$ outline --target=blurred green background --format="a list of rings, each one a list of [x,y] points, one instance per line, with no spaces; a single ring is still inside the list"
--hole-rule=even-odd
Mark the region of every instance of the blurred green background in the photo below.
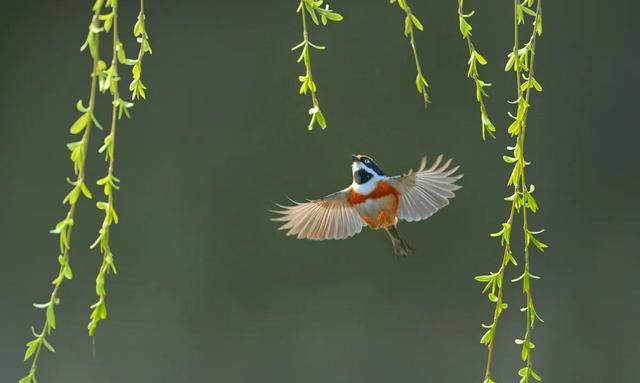
[[[303,70],[289,49],[302,38],[295,1],[149,1],[146,17],[154,53],[145,60],[144,75],[149,100],[138,104],[120,130],[115,165],[123,187],[116,197],[121,221],[111,234],[119,274],[108,279],[109,318],[97,329],[95,358],[86,330],[100,255],[89,248],[102,219],[93,202],[81,201],[72,243],[73,280],[63,284],[57,330],[51,339],[58,352],[41,356],[39,376],[41,382],[170,382],[193,381],[240,382],[481,382],[487,351],[478,341],[493,309],[472,277],[496,269],[501,256],[499,244],[488,236],[508,214],[506,181],[509,170],[500,159],[511,140],[505,136],[507,101],[514,93],[513,76],[501,70],[512,44],[512,3],[469,1],[467,7],[479,11],[472,21],[476,45],[490,63],[481,69],[483,78],[491,83],[488,109],[499,131],[498,139],[482,142],[472,83],[466,77],[467,48],[459,36],[455,1],[411,2],[427,30],[416,37],[433,102],[425,112],[414,86],[414,64],[404,35],[402,11],[383,1],[331,2],[345,21],[309,31],[313,41],[329,47],[312,57],[320,98],[329,126],[325,131],[306,131],[309,98],[297,95],[297,77]],[[537,76],[545,91],[533,99],[527,138],[528,180],[535,184],[541,210],[532,220],[532,227],[546,227],[547,253],[533,256],[533,272],[544,277],[533,286],[537,306],[546,321],[534,332],[536,370],[549,382],[640,382],[639,284],[640,246],[637,199],[638,83],[635,16],[640,8],[635,2],[545,1],[544,34],[538,45]],[[57,238],[47,232],[66,212],[61,203],[72,171],[65,143],[71,140],[67,130],[76,117],[75,101],[88,95],[90,59],[79,52],[90,17],[91,1],[2,2],[0,30],[0,237],[2,256],[0,287],[0,382],[16,382],[29,368],[21,361],[31,325],[40,325],[43,313],[30,306],[47,298],[57,265]],[[314,242],[286,238],[269,219],[273,202],[318,197],[350,184],[350,153],[370,153],[390,175],[415,167],[423,154],[445,153],[463,167],[463,188],[451,205],[425,222],[401,225],[401,231],[419,251],[411,258],[395,260],[385,233],[367,231],[348,241]],[[511,305],[500,324],[494,371],[501,382],[516,381],[520,348],[512,341],[524,332],[521,285],[511,284],[505,297]],[[130,37],[138,2],[120,2],[122,33],[129,56],[137,49]],[[106,170],[96,151],[105,132],[94,131],[87,173],[92,185]],[[107,122],[110,100],[102,96],[97,116]]]

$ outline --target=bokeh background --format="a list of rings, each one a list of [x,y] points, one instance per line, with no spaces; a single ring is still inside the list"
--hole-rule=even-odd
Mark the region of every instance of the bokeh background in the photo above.
[[[472,20],[477,46],[489,61],[481,75],[492,84],[488,108],[499,130],[498,139],[482,142],[472,83],[466,77],[467,48],[459,36],[455,1],[413,1],[411,5],[427,29],[416,38],[434,103],[425,111],[413,84],[414,68],[409,47],[402,33],[403,15],[386,1],[333,2],[345,21],[310,31],[313,41],[329,46],[312,57],[322,105],[330,126],[324,131],[306,131],[309,98],[297,95],[297,77],[303,70],[289,49],[302,38],[295,1],[162,1],[147,2],[147,22],[154,52],[144,63],[148,100],[135,106],[132,120],[123,122],[118,138],[117,171],[123,186],[117,197],[121,222],[112,232],[118,274],[108,279],[109,317],[97,330],[94,357],[86,328],[100,254],[88,249],[102,220],[93,202],[81,201],[73,237],[74,280],[65,283],[58,309],[58,329],[50,339],[58,352],[41,356],[39,376],[41,382],[430,382],[481,382],[487,351],[478,341],[493,309],[472,277],[496,269],[502,252],[489,235],[507,215],[505,183],[509,170],[500,159],[511,139],[505,137],[507,99],[514,97],[513,75],[503,73],[504,60],[512,45],[512,6],[509,2],[468,2],[478,13]],[[536,304],[546,321],[534,332],[536,370],[549,382],[640,382],[639,238],[637,156],[638,126],[636,26],[637,2],[545,1],[544,34],[538,45],[537,73],[545,92],[533,99],[527,138],[528,180],[535,184],[541,210],[532,220],[533,227],[544,227],[548,252],[533,255],[533,272],[544,277],[534,287]],[[90,17],[90,1],[4,2],[0,6],[0,238],[2,258],[0,285],[0,382],[15,382],[29,369],[22,359],[31,324],[40,326],[43,313],[30,306],[47,298],[56,268],[57,238],[47,233],[66,211],[61,204],[71,170],[65,143],[71,139],[67,130],[77,115],[73,104],[88,95],[90,60],[79,52]],[[416,257],[395,260],[385,233],[366,231],[350,241],[308,242],[285,237],[269,219],[272,203],[321,196],[350,184],[350,153],[370,153],[387,173],[398,173],[416,165],[423,154],[445,153],[463,167],[463,187],[451,205],[426,222],[400,226],[402,232],[418,250]],[[512,341],[524,331],[521,285],[511,284],[505,297],[511,305],[500,324],[494,371],[501,382],[516,381],[520,349]],[[137,48],[129,35],[138,9],[136,1],[120,3],[122,32],[130,56]],[[93,131],[88,171],[91,184],[106,171],[96,152],[105,132]],[[97,116],[108,121],[109,99],[102,96]]]

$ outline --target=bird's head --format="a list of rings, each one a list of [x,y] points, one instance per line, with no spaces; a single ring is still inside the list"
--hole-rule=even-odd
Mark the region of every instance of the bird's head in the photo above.
[[[352,155],[353,162],[352,165],[353,179],[355,183],[360,184],[364,184],[373,179],[378,179],[384,177],[384,173],[375,162],[372,158],[366,155]]]

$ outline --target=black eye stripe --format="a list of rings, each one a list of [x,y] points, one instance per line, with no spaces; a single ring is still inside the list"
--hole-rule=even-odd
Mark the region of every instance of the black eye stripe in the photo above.
[[[361,161],[365,166],[373,171],[380,176],[384,176],[384,173],[372,159],[365,157],[363,157]]]
[[[373,177],[373,175],[366,170],[364,169],[360,169],[353,173],[353,177],[354,181],[358,184],[363,184],[365,183]]]

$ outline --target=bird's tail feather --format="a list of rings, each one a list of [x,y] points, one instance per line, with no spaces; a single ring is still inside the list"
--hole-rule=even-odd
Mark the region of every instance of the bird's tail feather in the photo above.
[[[389,235],[394,249],[395,256],[406,256],[414,252],[414,248],[411,246],[400,236],[396,226],[395,225],[384,228]]]

